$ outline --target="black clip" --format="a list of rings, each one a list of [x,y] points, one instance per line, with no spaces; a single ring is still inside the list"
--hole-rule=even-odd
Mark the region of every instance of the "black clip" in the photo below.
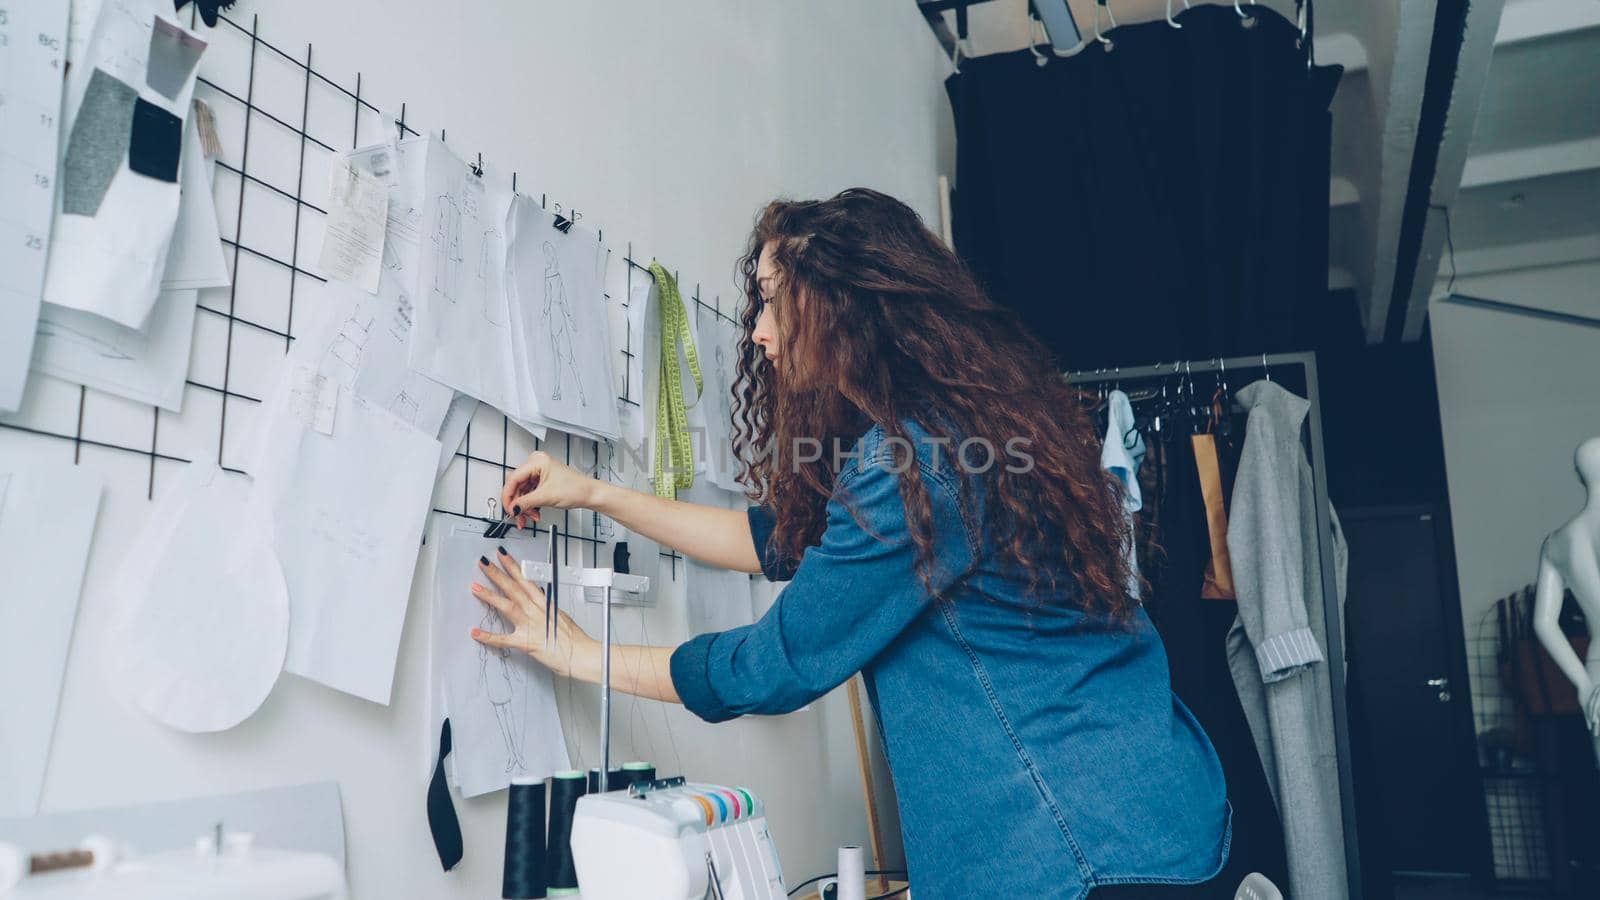
[[[482,178],[484,173],[481,154],[480,152],[477,156],[477,160],[476,165],[469,166],[469,168],[476,177]]]
[[[559,213],[555,213],[554,218],[553,227],[557,230],[564,234],[570,233],[571,229],[575,223],[575,219],[569,219]]]

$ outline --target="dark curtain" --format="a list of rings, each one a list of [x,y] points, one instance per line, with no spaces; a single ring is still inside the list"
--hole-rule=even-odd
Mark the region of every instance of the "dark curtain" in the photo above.
[[[1330,103],[1342,69],[1307,66],[1297,27],[1275,14],[1258,9],[1254,28],[1243,28],[1232,8],[1205,6],[1183,13],[1181,31],[1159,22],[1117,28],[1112,52],[1094,43],[1080,54],[1039,67],[1028,50],[963,61],[947,84],[957,123],[958,159],[953,223],[956,246],[997,301],[1018,311],[1055,354],[1063,370],[1302,349],[1313,310],[1327,295]]]

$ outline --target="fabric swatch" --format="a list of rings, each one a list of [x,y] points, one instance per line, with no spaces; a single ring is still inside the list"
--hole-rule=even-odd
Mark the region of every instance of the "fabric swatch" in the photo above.
[[[131,124],[138,96],[136,89],[98,68],[91,75],[80,109],[72,127],[62,168],[63,210],[65,214],[94,216],[129,149]]]
[[[168,182],[177,183],[182,137],[182,120],[177,116],[140,98],[136,102],[133,114],[131,141],[129,147],[129,164],[132,171]]]
[[[146,72],[147,85],[175,103],[207,46],[205,42],[160,17],[155,17],[151,34]]]

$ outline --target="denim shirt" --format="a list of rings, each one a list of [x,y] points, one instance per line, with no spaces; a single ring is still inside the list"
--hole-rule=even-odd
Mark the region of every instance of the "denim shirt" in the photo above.
[[[1226,859],[1231,828],[1221,767],[1207,736],[1171,691],[1165,650],[1142,608],[1127,627],[1096,621],[1072,603],[1072,589],[1030,592],[1028,575],[999,554],[984,529],[976,477],[966,504],[949,449],[921,439],[927,433],[907,422],[934,515],[933,598],[919,576],[892,456],[880,426],[869,431],[836,479],[823,536],[796,565],[769,552],[771,512],[756,506],[749,513],[756,548],[770,579],[793,578],[764,618],[749,626],[695,637],[673,652],[671,675],[684,706],[707,721],[794,711],[862,671],[895,782],[911,884],[917,897],[1081,898],[1098,884],[1203,882],[1218,873]]]

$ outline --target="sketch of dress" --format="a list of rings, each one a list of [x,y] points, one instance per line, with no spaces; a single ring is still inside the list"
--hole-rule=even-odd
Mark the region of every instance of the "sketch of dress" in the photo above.
[[[503,291],[499,289],[500,280],[495,271],[495,260],[499,256],[502,243],[502,235],[498,229],[491,227],[483,232],[477,276],[485,285],[482,291],[482,315],[489,324],[498,327],[505,327],[508,323],[508,312]]]
[[[485,700],[493,707],[498,727],[505,743],[506,757],[506,770],[508,774],[525,772],[527,766],[523,744],[523,718],[520,704],[524,695],[525,673],[511,661],[512,650],[504,648],[495,648],[480,644],[477,649],[480,665],[480,682]],[[509,624],[492,608],[486,607],[479,627],[484,631],[505,632]]]
[[[462,212],[455,198],[447,193],[439,196],[432,239],[434,247],[435,259],[433,289],[451,303],[455,302],[460,266],[462,262]]]
[[[562,384],[565,375],[569,373],[578,392],[581,406],[588,407],[576,358],[572,336],[578,332],[577,323],[559,266],[557,254],[554,245],[546,241],[543,248],[547,263],[544,276],[544,288],[545,300],[542,318],[546,323],[551,342],[554,365],[552,400],[562,399]]]

